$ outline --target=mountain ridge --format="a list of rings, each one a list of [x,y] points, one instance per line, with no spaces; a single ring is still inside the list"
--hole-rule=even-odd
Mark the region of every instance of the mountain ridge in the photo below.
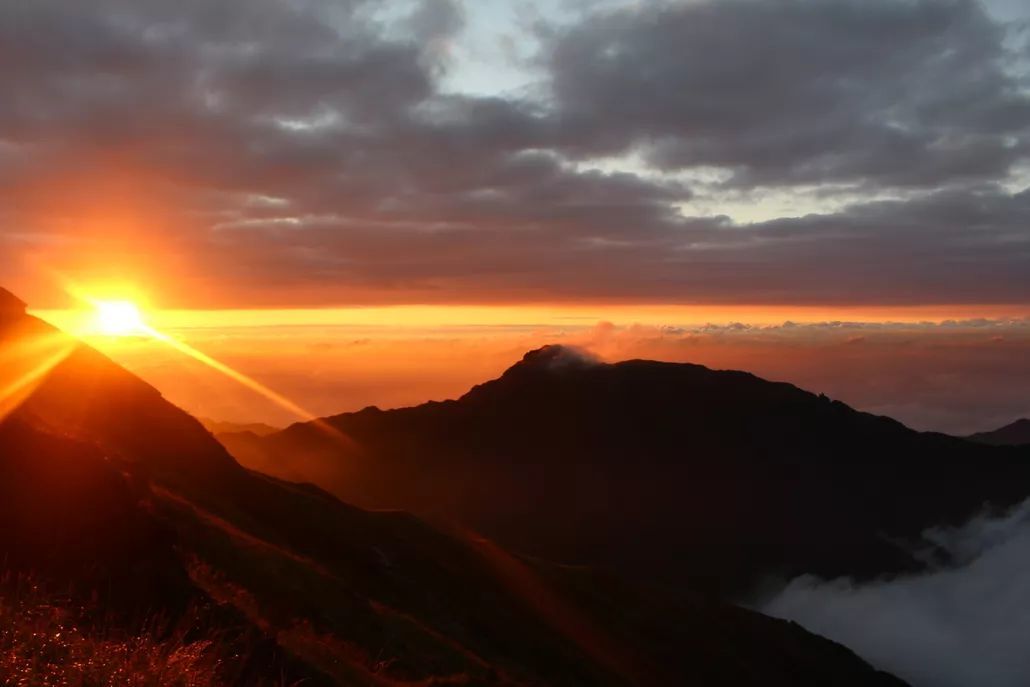
[[[995,430],[977,433],[967,436],[968,440],[989,445],[1004,446],[1021,446],[1030,445],[1030,418],[1022,418]]]
[[[35,553],[25,542],[38,538],[29,525],[46,528],[48,540],[79,543],[43,549],[93,557],[102,554],[101,541],[110,548],[96,579],[76,577],[80,558],[69,557],[62,569],[87,587],[116,589],[141,607],[157,607],[175,595],[153,587],[145,564],[150,554],[176,572],[173,582],[188,599],[214,607],[211,615],[260,638],[269,659],[234,685],[255,685],[259,676],[309,680],[306,684],[388,685],[421,684],[609,686],[680,684],[700,679],[731,684],[827,684],[886,687],[904,683],[869,666],[845,648],[789,624],[730,607],[604,581],[589,570],[566,568],[510,554],[483,538],[440,529],[404,512],[366,512],[310,486],[289,483],[239,466],[196,420],[167,402],[152,388],[95,351],[24,314],[0,322],[0,354],[36,367],[55,345],[62,355],[0,422],[0,472],[14,497],[0,511],[3,553],[24,553],[26,567],[46,575],[47,553]],[[40,454],[58,465],[34,483],[26,479],[25,466],[40,466]],[[96,478],[72,479],[62,465],[88,470]],[[59,496],[66,512],[48,501]],[[0,375],[21,372],[4,367]]]
[[[330,445],[310,426],[301,423],[258,441],[222,437],[242,462],[314,482],[363,507],[407,508],[432,519],[463,521],[520,551],[570,562],[610,565],[627,574],[635,567],[666,571],[669,580],[686,574],[692,586],[732,595],[756,590],[766,578],[810,574],[867,578],[919,570],[922,565],[901,542],[916,542],[924,528],[961,523],[985,507],[1004,509],[1030,494],[1030,468],[1012,451],[979,447],[941,434],[916,432],[890,418],[867,414],[784,382],[768,382],[746,372],[713,370],[697,365],[639,360],[608,364],[558,346],[529,352],[496,379],[477,385],[456,399],[391,410],[368,409],[325,419],[357,444],[357,451]],[[707,564],[690,566],[692,554]],[[826,545],[838,538],[851,544]],[[671,546],[681,554],[662,553]]]
[[[7,315],[20,315],[24,314],[28,305],[12,293],[4,288],[0,287],[0,316]]]

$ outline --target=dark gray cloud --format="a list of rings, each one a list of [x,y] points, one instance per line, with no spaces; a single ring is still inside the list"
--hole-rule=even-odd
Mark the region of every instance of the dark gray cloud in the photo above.
[[[415,10],[410,18],[410,26],[415,37],[422,42],[438,41],[451,39],[463,27],[465,22],[463,6],[455,0],[425,0]]]
[[[334,248],[322,257],[345,256],[352,262],[327,268],[370,287],[387,281],[410,297],[410,290],[433,285],[448,296],[476,291],[501,299],[568,297],[667,299],[685,295],[700,301],[766,303],[993,303],[1020,302],[1030,291],[1030,247],[1025,230],[1030,217],[1027,194],[983,193],[944,193],[919,201],[862,204],[836,214],[770,221],[741,229],[715,220],[682,220],[671,215],[659,200],[627,202],[626,197],[661,199],[662,195],[631,178],[606,177],[569,179],[540,171],[533,181],[497,191],[411,199],[378,225],[345,217],[318,216],[300,220],[300,226],[285,228],[274,219],[247,225],[245,232],[251,249],[281,259],[287,250]],[[328,274],[308,275],[313,287]],[[549,168],[537,159],[525,163]],[[305,258],[291,269],[302,270]]]
[[[379,3],[277,0],[0,2],[0,194],[3,244],[70,265],[97,255],[133,255],[131,232],[151,234],[163,248],[151,269],[188,273],[191,290],[217,293],[228,304],[280,304],[379,301],[618,299],[731,302],[1025,302],[1028,295],[1027,197],[997,185],[1024,152],[1028,105],[1002,48],[1005,31],[971,2],[730,2],[644,5],[636,9],[588,15],[573,29],[544,29],[548,97],[472,95],[441,91],[440,78],[451,62],[448,45],[463,31],[464,11],[454,0],[424,0],[385,17]],[[689,202],[712,190],[657,171],[699,164],[727,166],[737,188],[792,187],[798,183],[858,183],[881,190],[921,188],[910,200],[856,202],[835,212],[742,225],[724,217],[690,217]],[[614,164],[600,171],[582,163],[584,156],[645,151],[653,168]],[[108,209],[130,215],[122,232],[94,230],[81,217],[103,218]]]
[[[990,20],[979,4],[970,0],[845,0],[836,2],[728,0],[718,2],[658,3],[648,9],[617,12],[582,24],[553,38],[549,59],[558,111],[570,130],[574,151],[581,155],[611,154],[641,148],[653,164],[669,170],[709,164],[733,170],[731,183],[744,186],[844,182],[892,186],[933,186],[958,180],[995,179],[1026,154],[1030,104],[1023,81],[1007,71],[1002,28]]]

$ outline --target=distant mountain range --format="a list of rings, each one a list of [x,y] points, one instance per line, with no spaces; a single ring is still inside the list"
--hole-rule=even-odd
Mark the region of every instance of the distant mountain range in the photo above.
[[[1030,463],[1020,451],[977,445],[954,437],[916,432],[889,418],[870,415],[787,384],[768,382],[745,372],[717,371],[696,365],[637,360],[603,364],[566,347],[549,346],[531,352],[497,379],[478,386],[457,400],[387,411],[372,408],[324,420],[350,439],[342,442],[317,424],[299,424],[262,439],[248,434],[222,435],[220,440],[245,464],[291,479],[313,481],[348,501],[369,508],[405,508],[437,522],[459,521],[521,552],[566,562],[599,565],[635,579],[660,580],[731,598],[754,598],[767,585],[805,573],[863,578],[920,569],[926,560],[912,556],[912,544],[927,527],[961,523],[986,507],[1003,510],[1030,495]]]
[[[972,441],[984,444],[999,446],[1017,446],[1030,445],[1030,419],[1020,419],[1012,423],[993,431],[977,433],[966,437]]]
[[[215,435],[222,434],[249,433],[262,437],[281,431],[282,428],[258,422],[250,423],[241,423],[215,420],[208,418],[198,416],[197,418],[208,431]]]
[[[0,525],[0,554],[9,574],[31,574],[60,586],[75,598],[101,600],[107,609],[125,609],[110,621],[153,610],[170,620],[204,614],[220,641],[236,645],[231,684],[352,685],[671,685],[675,684],[892,686],[903,683],[870,667],[846,649],[793,625],[690,593],[623,581],[597,569],[559,565],[513,554],[457,524],[443,531],[401,511],[370,512],[345,504],[317,487],[286,482],[241,467],[197,420],[165,401],[158,392],[98,353],[25,314],[19,302],[0,291]],[[518,411],[524,385],[564,364],[553,351],[529,362],[527,376],[503,394],[484,386],[470,396],[480,422],[493,412]],[[437,486],[451,479],[473,489],[475,481],[501,505],[516,502],[488,472],[464,474],[425,461],[419,470]],[[508,428],[494,439],[480,434],[478,448],[505,445],[539,417],[534,413],[495,419],[483,432]],[[552,427],[584,419],[568,387],[546,409]],[[420,430],[437,441],[466,431],[459,425]],[[587,491],[599,486],[585,479],[568,498],[596,504]],[[303,427],[292,430],[311,440],[326,428]],[[323,445],[348,442],[329,431]],[[715,520],[729,508],[712,503]],[[446,504],[459,491],[440,490]],[[553,459],[555,446],[540,454]]]

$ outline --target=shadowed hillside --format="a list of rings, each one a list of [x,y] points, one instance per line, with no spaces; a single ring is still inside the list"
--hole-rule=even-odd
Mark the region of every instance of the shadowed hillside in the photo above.
[[[209,432],[216,435],[230,433],[240,433],[247,432],[252,433],[260,437],[269,435],[281,430],[279,428],[263,423],[238,423],[214,420],[208,418],[198,417],[198,419]]]
[[[1030,419],[1023,418],[996,430],[978,433],[968,436],[969,440],[979,443],[998,446],[1021,446],[1030,445]]]
[[[0,315],[0,347],[4,413],[0,423],[0,471],[6,498],[0,511],[1,553],[20,572],[69,589],[68,608],[78,607],[77,599],[101,599],[105,609],[122,609],[109,620],[111,636],[132,637],[143,619],[156,612],[173,621],[200,607],[213,637],[223,637],[231,656],[254,656],[228,673],[229,684],[250,685],[278,676],[312,685],[660,685],[693,683],[747,685],[898,685],[897,680],[872,669],[849,651],[794,625],[691,596],[629,585],[586,568],[569,568],[515,555],[465,529],[440,530],[402,512],[370,512],[349,506],[315,487],[284,482],[241,468],[198,422],[104,357],[12,308]],[[88,630],[53,661],[91,651]]]
[[[518,550],[554,559],[608,566],[635,578],[690,583],[691,587],[730,595],[751,591],[769,577],[789,578],[802,573],[867,577],[921,567],[905,544],[930,526],[962,522],[988,504],[999,508],[1019,502],[1030,492],[1030,466],[1019,452],[978,446],[947,436],[915,432],[890,419],[869,415],[787,384],[769,382],[743,372],[715,371],[701,366],[637,360],[603,365],[567,348],[552,346],[531,352],[498,379],[476,387],[458,400],[388,411],[372,408],[327,419],[354,441],[348,444],[330,441],[313,425],[298,425],[263,439],[240,433],[221,438],[242,461],[279,474],[318,482],[344,499],[369,507],[401,507],[440,521],[456,519]]]

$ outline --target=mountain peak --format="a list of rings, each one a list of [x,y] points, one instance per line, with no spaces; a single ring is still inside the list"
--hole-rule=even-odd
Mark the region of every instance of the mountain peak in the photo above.
[[[28,305],[12,293],[4,288],[0,287],[0,316],[7,315],[21,315],[25,314]]]
[[[1021,418],[1001,428],[992,431],[976,433],[967,438],[980,443],[995,445],[1030,445],[1030,418]]]
[[[601,360],[586,350],[573,346],[558,344],[551,344],[527,352],[520,361],[511,366],[498,378],[475,386],[458,400],[466,400],[489,397],[508,396],[549,381],[566,377],[566,373],[577,372],[600,367],[605,365]]]
[[[586,350],[578,347],[560,344],[551,344],[530,351],[525,354],[520,362],[509,368],[509,372],[518,369],[529,369],[551,371],[573,368],[593,367],[602,363],[598,357]]]

